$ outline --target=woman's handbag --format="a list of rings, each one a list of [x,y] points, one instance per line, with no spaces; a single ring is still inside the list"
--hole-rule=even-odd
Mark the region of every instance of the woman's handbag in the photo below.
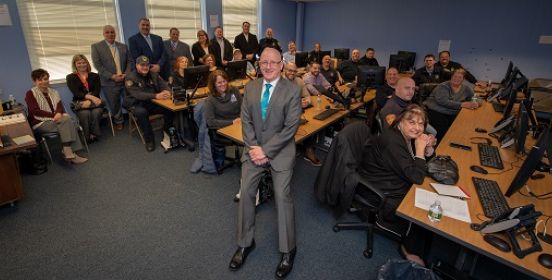
[[[437,155],[427,162],[427,169],[429,176],[435,180],[440,183],[449,185],[453,185],[457,182],[459,178],[458,171],[458,167],[455,161],[451,159],[451,157],[447,155]]]

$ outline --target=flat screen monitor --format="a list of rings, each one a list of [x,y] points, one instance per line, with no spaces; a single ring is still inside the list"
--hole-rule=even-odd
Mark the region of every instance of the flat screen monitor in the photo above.
[[[241,79],[243,79],[247,77],[247,60],[239,60],[237,61],[232,61],[228,62],[226,67],[226,71],[229,77],[230,81]]]
[[[298,68],[305,67],[307,66],[308,62],[308,52],[296,52],[295,57],[295,63]]]
[[[518,171],[516,175],[512,181],[505,195],[505,196],[509,197],[515,193],[525,185],[530,177],[539,166],[543,164],[542,159],[544,158],[545,152],[548,156],[548,170],[550,170],[551,159],[552,155],[552,134],[550,128],[550,124],[548,124],[546,128],[541,133],[538,139],[536,144],[531,149],[527,157]]]
[[[508,97],[508,102],[504,110],[503,115],[503,119],[504,119],[510,116],[513,106],[515,103],[517,99],[517,95],[518,91],[525,90],[528,84],[528,80],[524,75],[519,72],[520,77],[515,80],[512,84],[510,93]]]
[[[209,66],[207,65],[198,65],[200,66],[195,66],[189,67],[184,69],[184,76],[186,80],[186,88],[189,89],[195,89],[199,87],[205,87],[207,84],[207,78],[210,73],[209,70]]]
[[[376,88],[383,85],[385,76],[386,67],[381,66],[377,66],[359,65],[358,68],[358,82],[361,88]]]
[[[403,56],[396,54],[394,55],[390,55],[389,62],[389,67],[394,67],[398,69],[400,73],[401,72],[406,72],[406,68],[405,59]]]
[[[322,51],[321,50],[319,58],[321,60],[317,62],[321,63],[324,56],[329,55],[331,58],[331,51]]]
[[[510,61],[507,68],[504,79],[501,81],[501,85],[505,87],[509,80],[513,70],[513,63],[514,62]]]
[[[347,60],[349,59],[350,49],[348,48],[338,48],[334,49],[334,58],[343,60]]]
[[[525,146],[526,140],[529,128],[529,114],[531,113],[530,108],[532,102],[526,99],[521,102],[519,107],[519,111],[514,130],[515,149],[518,154],[525,154]]]
[[[398,51],[398,55],[402,56],[404,59],[405,66],[404,64],[404,66],[406,70],[407,71],[413,68],[414,68],[415,63],[416,53],[415,52],[405,51]]]

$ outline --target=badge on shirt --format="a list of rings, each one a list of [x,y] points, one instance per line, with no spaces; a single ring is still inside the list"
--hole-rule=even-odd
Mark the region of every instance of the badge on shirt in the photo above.
[[[396,119],[396,115],[394,114],[389,114],[385,117],[385,122],[386,120],[387,124],[391,126],[395,120]]]
[[[134,84],[135,83],[131,80],[126,80],[126,87],[132,87]]]
[[[232,93],[230,101],[233,103],[237,101],[237,99],[235,95],[233,94]]]

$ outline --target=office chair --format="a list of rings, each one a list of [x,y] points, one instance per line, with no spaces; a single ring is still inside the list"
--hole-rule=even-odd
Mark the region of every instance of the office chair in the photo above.
[[[338,232],[341,230],[361,230],[366,231],[367,240],[365,249],[363,254],[366,258],[370,258],[373,253],[373,233],[376,228],[376,216],[385,204],[387,199],[391,197],[388,193],[383,192],[379,190],[366,180],[358,170],[358,165],[362,158],[362,152],[363,148],[370,144],[371,132],[371,128],[361,121],[348,125],[339,132],[333,141],[325,161],[318,174],[315,186],[317,198],[321,201],[337,207],[338,213],[342,213],[348,209],[354,208],[361,219],[361,222],[346,222],[336,223],[333,227],[333,231]]]
[[[219,175],[223,173],[224,170],[235,165],[240,165],[240,157],[241,159],[239,145],[231,140],[217,134],[216,129],[209,129],[208,134],[209,132],[209,138],[212,144],[211,146],[213,151],[218,146],[224,146],[225,162],[221,167],[217,168],[217,172]],[[230,157],[226,156],[226,147],[234,147],[234,157]]]
[[[115,132],[114,128],[112,115],[110,111],[106,108],[104,106],[104,110],[102,114],[102,118],[105,119],[107,118],[112,132],[112,136],[115,136]]]
[[[39,145],[43,147],[44,147],[45,150],[51,163],[53,163],[53,159],[48,145],[47,140],[56,139],[54,138],[59,138],[59,133],[57,132],[41,133],[35,132],[33,131],[35,135],[35,139],[40,139],[39,141]],[[89,150],[86,138],[84,134],[84,131],[78,120],[74,115],[70,115],[70,117],[73,122],[77,127],[77,129],[79,133],[80,140],[84,143],[87,153],[89,154]],[[65,112],[69,112],[64,102],[61,100]]]
[[[129,119],[129,135],[133,136],[132,135],[134,131],[137,131],[141,140],[141,141],[144,145],[146,144],[144,139],[143,134],[139,126],[131,108],[128,108],[127,111],[128,111]],[[149,118],[150,123],[155,122],[158,120],[163,120],[163,115],[161,114],[151,114],[150,113]],[[161,125],[160,126],[156,126],[152,127],[153,131],[158,130],[163,128],[163,124],[160,121]]]

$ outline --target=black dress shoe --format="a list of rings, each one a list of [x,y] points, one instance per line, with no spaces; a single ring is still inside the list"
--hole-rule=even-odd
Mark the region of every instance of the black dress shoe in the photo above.
[[[155,142],[151,141],[152,142],[146,142],[146,150],[149,152],[151,152],[155,150]]]
[[[246,259],[248,255],[255,247],[255,242],[254,239],[249,247],[239,247],[234,254],[229,265],[229,269],[232,271],[236,271],[237,270],[242,266]]]
[[[293,267],[293,264],[296,253],[296,248],[294,248],[291,252],[287,253],[282,253],[281,260],[278,266],[275,274],[278,279],[282,279],[286,277],[291,271]]]

